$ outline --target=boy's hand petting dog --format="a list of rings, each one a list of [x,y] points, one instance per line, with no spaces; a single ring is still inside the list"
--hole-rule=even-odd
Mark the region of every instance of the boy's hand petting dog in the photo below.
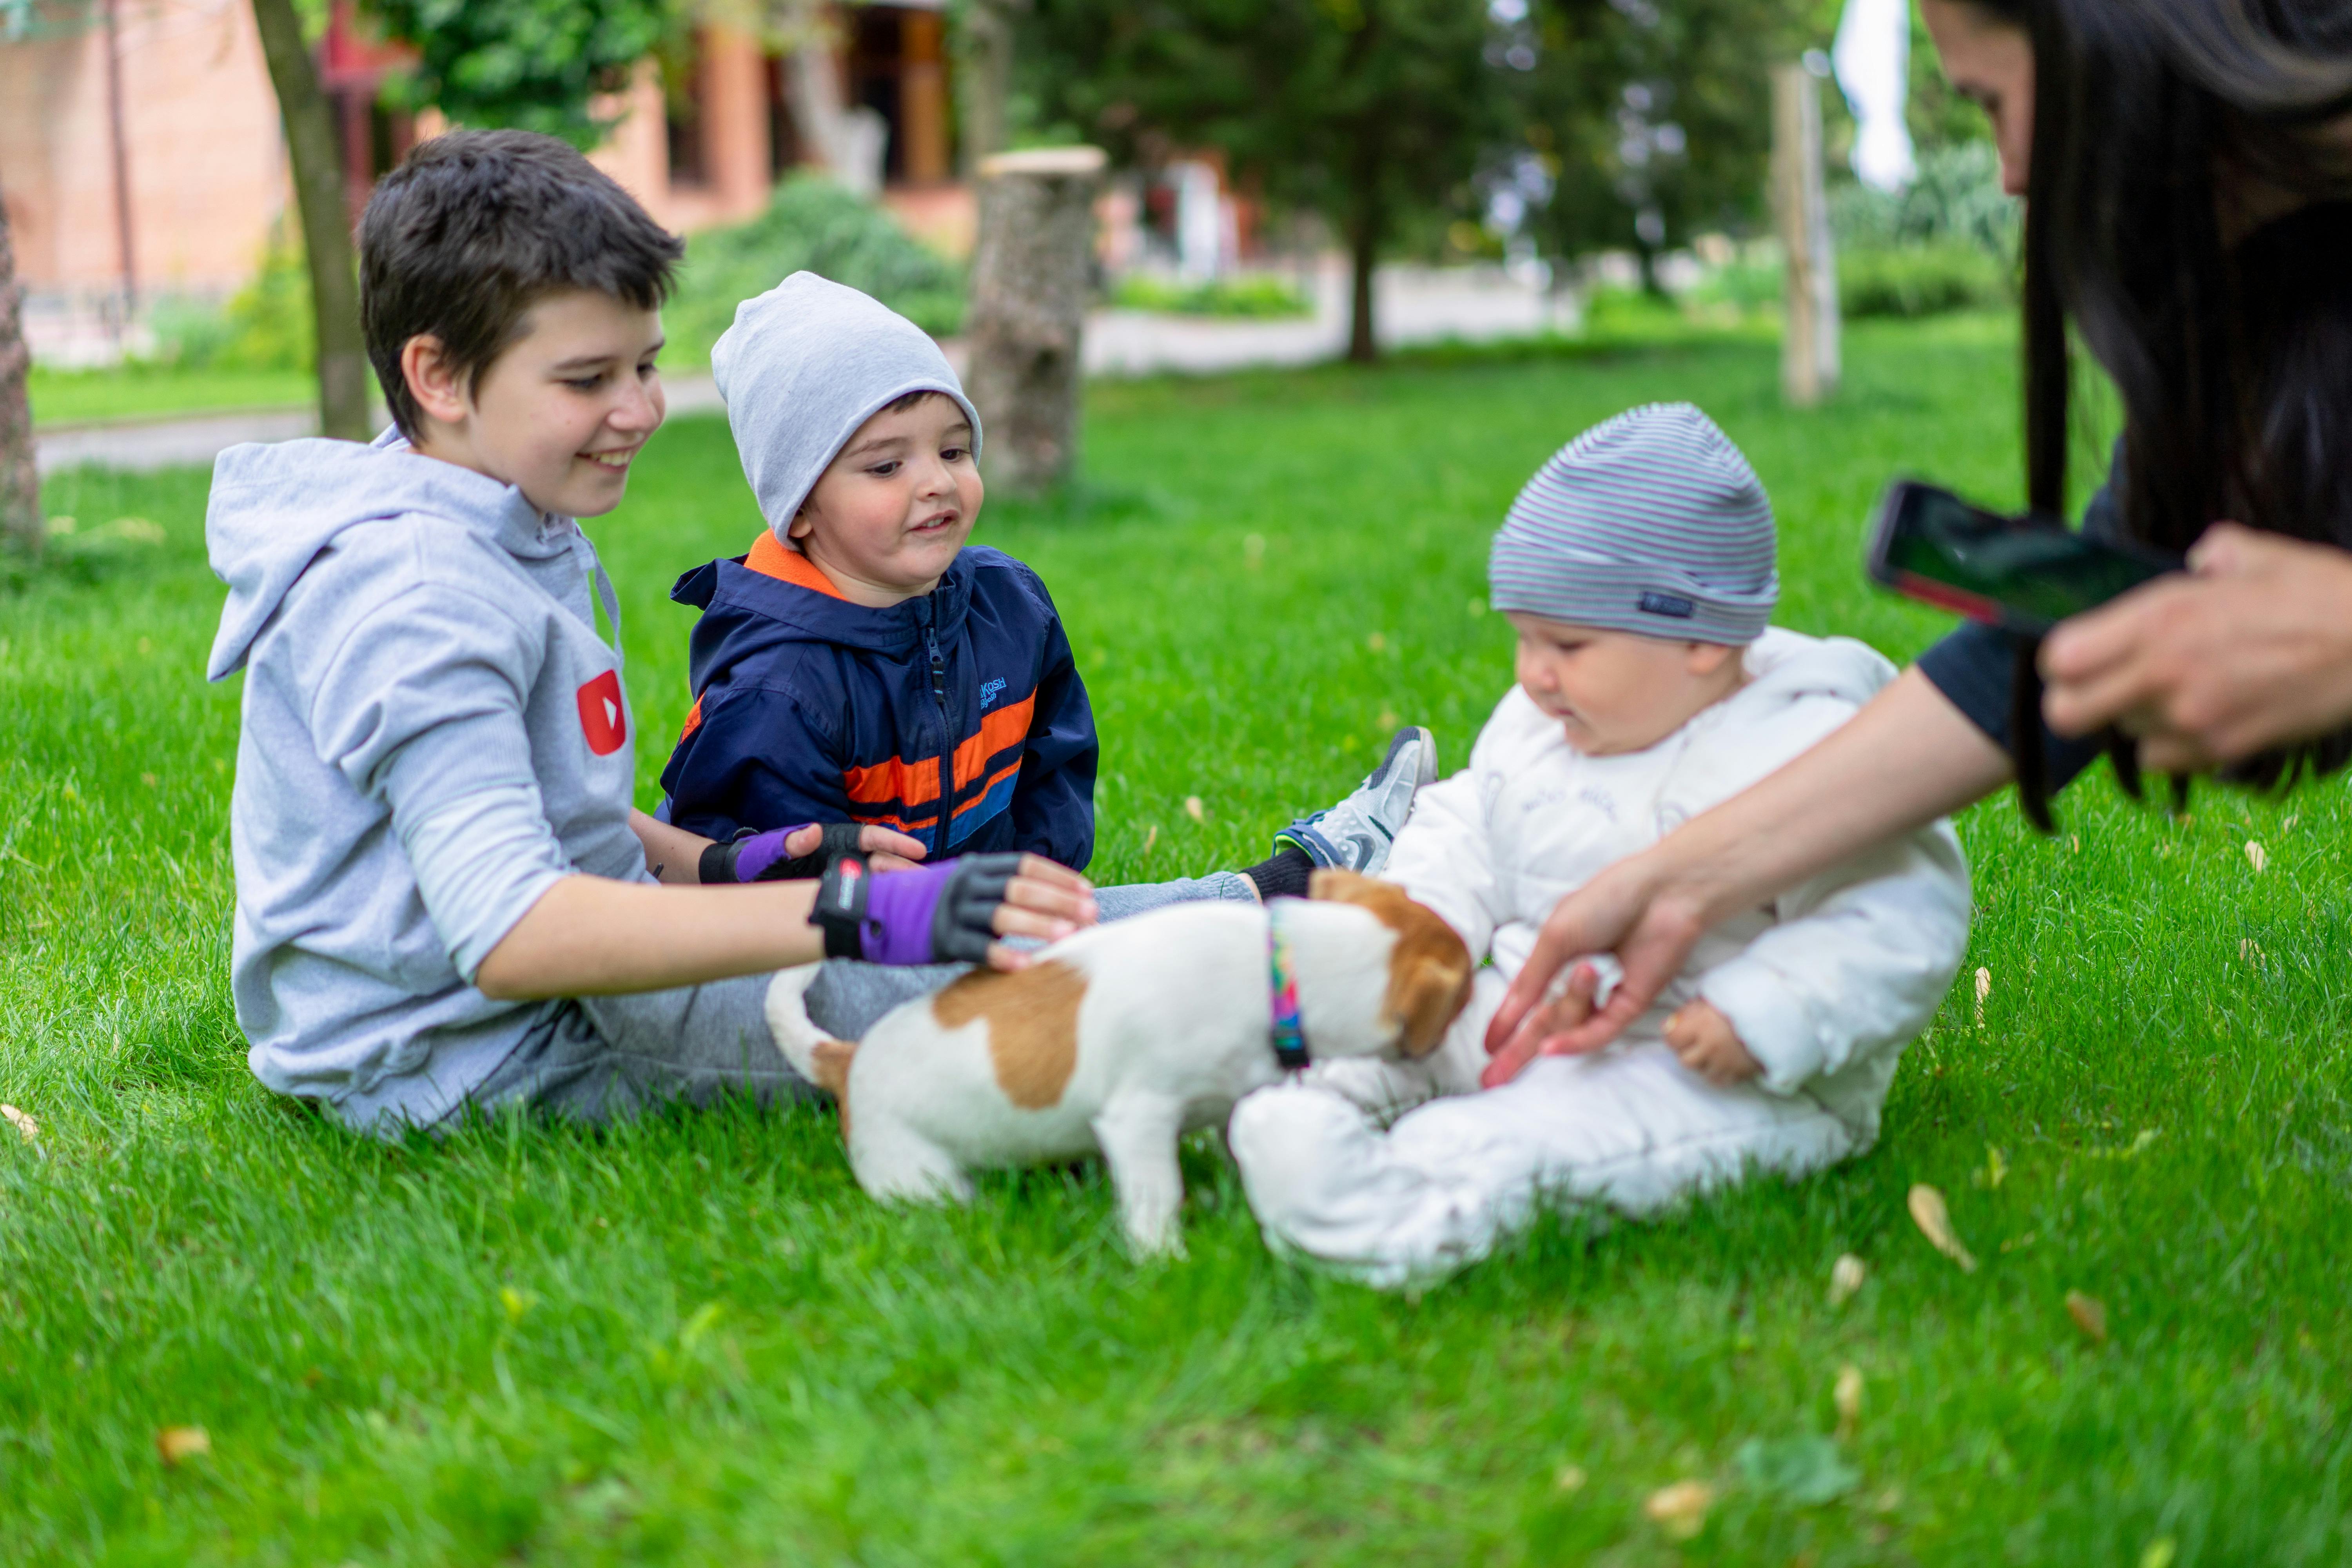
[[[1717,1087],[1729,1088],[1760,1075],[1763,1067],[1749,1054],[1729,1020],[1708,1002],[1699,998],[1687,1004],[1666,1019],[1664,1037],[1684,1067]]]
[[[824,877],[811,920],[826,930],[826,955],[898,965],[982,961],[1002,971],[1026,968],[1031,957],[995,938],[1025,936],[1051,942],[1072,934],[1097,918],[1090,883],[1076,872],[1035,855],[1002,853],[968,856],[903,871],[875,876],[856,856],[839,859]]]

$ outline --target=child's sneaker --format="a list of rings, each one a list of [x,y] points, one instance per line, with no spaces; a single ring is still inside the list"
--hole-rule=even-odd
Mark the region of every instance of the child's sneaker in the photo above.
[[[1275,848],[1297,847],[1318,867],[1345,869],[1366,875],[1376,875],[1387,860],[1395,837],[1406,820],[1418,790],[1437,778],[1437,753],[1433,737],[1427,728],[1411,727],[1397,731],[1383,761],[1354,792],[1333,807],[1294,823],[1275,836]]]

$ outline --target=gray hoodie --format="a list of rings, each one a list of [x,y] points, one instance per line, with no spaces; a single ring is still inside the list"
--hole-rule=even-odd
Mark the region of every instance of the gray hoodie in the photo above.
[[[571,872],[646,880],[641,844],[629,826],[635,759],[618,651],[598,638],[590,586],[602,595],[617,641],[618,608],[593,547],[572,520],[538,513],[515,488],[407,450],[390,432],[371,447],[320,439],[234,447],[217,459],[206,524],[211,564],[230,589],[206,671],[213,680],[247,671],[231,827],[236,892],[231,984],[253,1071],[275,1091],[326,1100],[353,1125],[426,1124],[452,1110],[499,1065],[551,1004],[494,1002],[469,983],[487,955],[550,886]]]

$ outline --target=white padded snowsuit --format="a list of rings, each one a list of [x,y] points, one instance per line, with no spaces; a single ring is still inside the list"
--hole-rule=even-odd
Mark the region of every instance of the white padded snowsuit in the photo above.
[[[1308,1253],[1380,1286],[1427,1280],[1482,1257],[1548,1203],[1592,1202],[1637,1216],[1755,1169],[1799,1175],[1867,1150],[1903,1047],[1933,1016],[1964,953],[1970,909],[1967,863],[1950,826],[1941,821],[1853,860],[1709,932],[1654,1008],[1612,1046],[1591,1057],[1539,1058],[1503,1089],[1478,1092],[1485,1029],[1557,901],[1601,870],[1775,770],[1837,728],[1893,676],[1892,666],[1863,644],[1771,629],[1746,650],[1747,684],[1648,751],[1585,757],[1517,687],[1497,704],[1464,772],[1423,790],[1382,874],[1442,915],[1491,965],[1442,1049],[1423,1063],[1335,1062],[1244,1100],[1233,1115],[1229,1140],[1269,1244]],[[1662,1040],[1665,1017],[1696,995],[1721,1010],[1766,1073],[1747,1086],[1718,1089],[1683,1068]]]

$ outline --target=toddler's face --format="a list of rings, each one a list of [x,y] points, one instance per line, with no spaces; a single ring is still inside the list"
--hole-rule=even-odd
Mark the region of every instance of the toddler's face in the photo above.
[[[960,405],[947,395],[934,394],[875,415],[847,441],[819,479],[790,526],[789,535],[851,601],[881,608],[931,591],[971,532],[984,494],[971,445],[971,428]]]
[[[1662,638],[1549,620],[1519,611],[1507,616],[1517,634],[1516,672],[1519,684],[1547,715],[1559,721],[1570,744],[1586,755],[1609,755],[1642,751],[1658,742],[1738,685],[1740,648],[1717,644]]]

